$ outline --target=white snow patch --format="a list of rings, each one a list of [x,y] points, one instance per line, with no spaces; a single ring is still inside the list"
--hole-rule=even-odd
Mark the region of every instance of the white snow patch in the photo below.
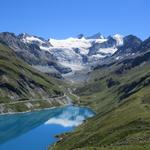
[[[122,57],[117,56],[119,57],[116,57],[116,60],[118,60]]]
[[[80,39],[76,38],[74,38],[70,37],[72,38],[62,39],[64,40],[49,39],[49,41],[53,46],[55,48],[61,48],[72,49],[72,50],[76,48],[78,48],[81,55],[82,54],[87,55],[89,51],[89,49],[92,45],[92,42],[102,43],[108,40],[106,39],[85,39],[84,37]]]
[[[109,39],[95,39],[97,40],[92,40],[90,41],[95,41],[97,43],[102,43],[107,41]]]
[[[48,51],[50,51],[50,47],[48,47],[40,46],[40,49],[46,51],[50,52]]]
[[[61,63],[63,66],[71,68],[74,72],[75,71],[81,70],[85,68],[83,65],[84,64],[79,63],[81,64],[78,63],[78,64],[66,62],[64,61],[65,62],[61,62]]]
[[[117,46],[119,46],[123,45],[123,36],[119,34],[115,34],[114,36],[113,34],[113,38],[117,41]]]
[[[44,43],[42,40],[33,36],[28,36],[22,40],[25,42],[30,43],[34,42],[32,41],[37,41],[42,44],[43,43]]]
[[[89,40],[87,40],[84,38],[79,39],[77,38],[71,38],[73,37],[66,39],[62,40],[50,39],[49,41],[54,47],[59,48],[75,48],[79,47],[84,48],[89,48],[91,46],[91,42],[90,44]]]
[[[112,47],[108,48],[100,48],[98,52],[101,52],[107,54],[108,53],[112,54],[116,52],[118,49],[115,47]]]

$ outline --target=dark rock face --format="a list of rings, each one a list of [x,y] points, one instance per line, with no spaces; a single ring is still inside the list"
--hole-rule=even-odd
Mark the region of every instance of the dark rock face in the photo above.
[[[123,46],[119,47],[118,50],[114,55],[120,56],[118,55],[124,55],[138,52],[140,45],[141,47],[142,41],[142,40],[137,37],[132,35],[129,35],[124,38],[124,42]]]
[[[31,43],[24,43],[22,39],[27,36],[31,36],[27,34],[21,34],[17,36],[13,33],[5,32],[1,33],[0,34],[0,42],[3,43],[8,46],[13,50],[14,50],[18,57],[19,57],[29,64],[32,65],[51,66],[53,65],[56,70],[61,73],[66,73],[71,72],[71,69],[58,64],[57,64],[55,59],[52,55],[52,54],[47,51],[42,51],[39,46],[40,43],[38,41],[34,41]],[[41,44],[43,45],[41,46],[49,46],[51,45],[47,41],[42,38],[37,37],[43,41],[45,42]]]
[[[59,72],[64,74],[68,73],[72,71],[71,68],[65,67],[62,66],[57,64],[58,63],[53,64],[54,67],[58,70],[59,70]]]
[[[0,78],[1,76],[6,74],[6,71],[5,71],[1,69],[0,70]]]
[[[114,39],[110,36],[106,42],[100,43],[93,43],[90,49],[89,50],[89,54],[88,52],[89,57],[90,55],[94,55],[100,53],[98,51],[100,48],[106,48],[115,47],[117,43],[115,39]],[[106,55],[101,53],[99,54]]]
[[[8,90],[13,92],[17,94],[17,95],[21,95],[21,93],[19,89],[13,87],[11,84],[7,83],[1,83],[0,85],[0,89],[6,89],[4,90],[8,89]]]
[[[24,44],[26,43],[21,42],[19,38],[13,33],[5,32],[1,33],[0,34],[0,41],[6,44],[15,51],[19,51],[28,50],[28,45]]]
[[[56,48],[56,50],[52,52],[49,51],[49,49],[54,48],[49,41],[44,39],[40,37],[30,35],[25,33],[18,35],[18,36],[13,33],[6,32],[0,33],[0,42],[3,43],[13,49],[14,51],[17,55],[19,57],[29,64],[34,66],[36,68],[40,67],[39,68],[44,72],[43,70],[46,69],[49,71],[46,73],[61,73],[63,74],[71,72],[73,70],[69,67],[64,67],[66,66],[62,65],[58,58],[63,56],[63,58],[69,63],[72,61],[76,61],[77,57],[79,57],[79,61],[83,64],[89,65],[90,67],[92,66],[96,66],[96,65],[100,67],[105,65],[106,64],[108,65],[115,62],[119,62],[118,59],[120,60],[125,59],[130,59],[131,63],[133,55],[137,55],[141,53],[145,53],[146,51],[150,50],[150,38],[142,42],[142,40],[137,37],[133,35],[129,35],[123,38],[123,46],[121,43],[119,46],[118,42],[122,41],[122,36],[121,38],[117,38],[114,36],[110,36],[104,39],[104,38],[101,34],[101,33],[94,34],[93,36],[87,37],[85,38],[88,39],[93,39],[93,40],[89,40],[91,48],[87,47],[89,51],[88,54],[83,54],[81,53],[81,49],[77,47],[73,48],[73,51],[76,53],[71,57],[69,56],[72,56],[63,52],[66,48],[62,49]],[[80,39],[84,37],[84,36],[85,35],[81,34],[77,37]],[[125,68],[121,68],[118,72],[122,72]],[[95,39],[101,39],[100,41],[98,40],[94,40]],[[127,68],[129,68],[129,64],[128,63]],[[48,69],[45,67],[49,67]]]
[[[105,62],[104,64],[98,65],[94,67],[93,66],[93,70],[101,69],[104,68],[109,67],[114,64],[116,63],[114,62],[110,63],[107,64]]]
[[[80,49],[79,48],[75,48],[74,50],[78,55],[80,53]]]
[[[83,63],[87,63],[88,61],[88,57],[86,55],[82,55],[82,59]]]
[[[114,86],[119,84],[119,82],[114,80],[115,79],[110,78],[106,80],[107,86],[109,88],[110,88]]]
[[[149,52],[142,54],[133,58],[129,58],[122,61],[117,64],[121,64],[121,67],[120,67],[116,70],[115,71],[116,74],[121,74],[125,72],[127,70],[129,70],[137,66],[139,66],[144,63],[150,61],[150,52]]]
[[[118,92],[119,90],[118,94],[122,93],[120,97],[120,101],[125,98],[127,98],[127,97],[141,89],[142,87],[150,85],[150,78],[149,80],[150,74],[148,74],[140,78],[139,79],[132,82],[128,84],[122,85],[124,86],[119,87]]]
[[[142,42],[142,43],[139,48],[139,51],[144,52],[150,50],[150,36],[149,38]]]
[[[46,73],[48,76],[53,77],[60,79],[64,79],[60,73]]]
[[[101,33],[99,32],[91,36],[87,37],[87,39],[102,39],[103,37]]]
[[[78,37],[78,39],[82,39],[84,36],[84,34],[80,34],[76,37]]]

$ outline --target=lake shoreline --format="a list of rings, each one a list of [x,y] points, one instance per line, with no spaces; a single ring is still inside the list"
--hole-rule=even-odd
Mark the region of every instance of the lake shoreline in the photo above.
[[[43,150],[43,147],[47,147],[47,149],[55,144],[60,141],[64,137],[61,135],[65,135],[71,132],[78,126],[83,123],[87,119],[94,116],[94,112],[90,109],[85,107],[80,107],[72,105],[64,106],[49,108],[41,109],[41,111],[24,112],[14,113],[9,114],[0,116],[0,130],[2,131],[0,134],[1,140],[0,149],[4,150],[13,149],[18,149],[18,147],[24,145],[22,149],[24,150],[28,149],[31,150],[35,149],[39,150]],[[26,144],[31,142],[32,140],[32,144]],[[39,142],[37,144],[37,141],[41,141]]]
[[[68,106],[77,106],[82,108],[86,108],[92,110],[95,115],[97,113],[90,107],[81,105],[80,107],[80,105],[72,104],[67,104],[65,105],[56,106],[44,108],[31,110],[19,112],[10,112],[4,113],[0,113],[0,116],[7,115],[12,115],[21,114],[33,112],[46,110],[60,108]]]
[[[67,106],[75,106],[73,105],[65,105],[61,106],[56,106],[44,108],[31,110],[19,112],[13,112],[1,113],[0,116],[6,115],[10,115],[21,114],[33,112],[39,111],[52,109],[59,108]]]

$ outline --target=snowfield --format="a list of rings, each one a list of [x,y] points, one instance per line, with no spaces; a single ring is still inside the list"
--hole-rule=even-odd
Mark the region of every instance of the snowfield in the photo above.
[[[108,41],[111,39],[105,37],[101,35],[97,36],[97,33],[96,35],[97,37],[92,36],[88,38],[84,37],[79,38],[75,38],[71,37],[66,39],[54,39],[50,38],[49,40],[45,40],[41,38],[35,37],[37,36],[32,36],[25,34],[23,34],[22,41],[25,43],[35,44],[39,46],[40,49],[46,53],[50,53],[53,57],[53,59],[57,61],[60,64],[65,67],[69,67],[72,71],[76,71],[83,70],[87,64],[91,65],[95,63],[95,61],[97,61],[113,54],[117,51],[117,46],[119,46],[123,44],[123,38],[122,36],[118,34],[111,36],[114,41]],[[40,70],[44,70],[45,71],[50,69],[55,70],[51,67],[52,68],[48,68],[48,66],[39,66]],[[94,48],[94,53],[90,52],[91,48],[93,50]],[[96,49],[92,46],[95,46],[96,44]],[[36,68],[38,68],[37,65]]]

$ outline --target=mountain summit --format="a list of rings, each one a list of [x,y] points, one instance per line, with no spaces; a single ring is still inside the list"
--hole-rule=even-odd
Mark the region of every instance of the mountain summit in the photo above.
[[[82,34],[78,35],[78,37],[72,37],[65,39],[60,40],[51,38],[47,40],[43,38],[25,33],[19,34],[18,36],[13,33],[5,32],[0,33],[0,41],[7,44],[11,48],[13,49],[18,56],[31,65],[35,68],[43,72],[50,73],[65,74],[70,72],[74,72],[86,69],[87,71],[94,65],[98,64],[103,61],[113,56],[113,59],[120,59],[132,53],[132,55],[137,53],[140,46],[144,47],[148,45],[146,41],[142,46],[142,41],[138,38],[132,35],[124,37],[122,35],[118,34],[106,37],[99,32],[91,36],[86,37]]]

